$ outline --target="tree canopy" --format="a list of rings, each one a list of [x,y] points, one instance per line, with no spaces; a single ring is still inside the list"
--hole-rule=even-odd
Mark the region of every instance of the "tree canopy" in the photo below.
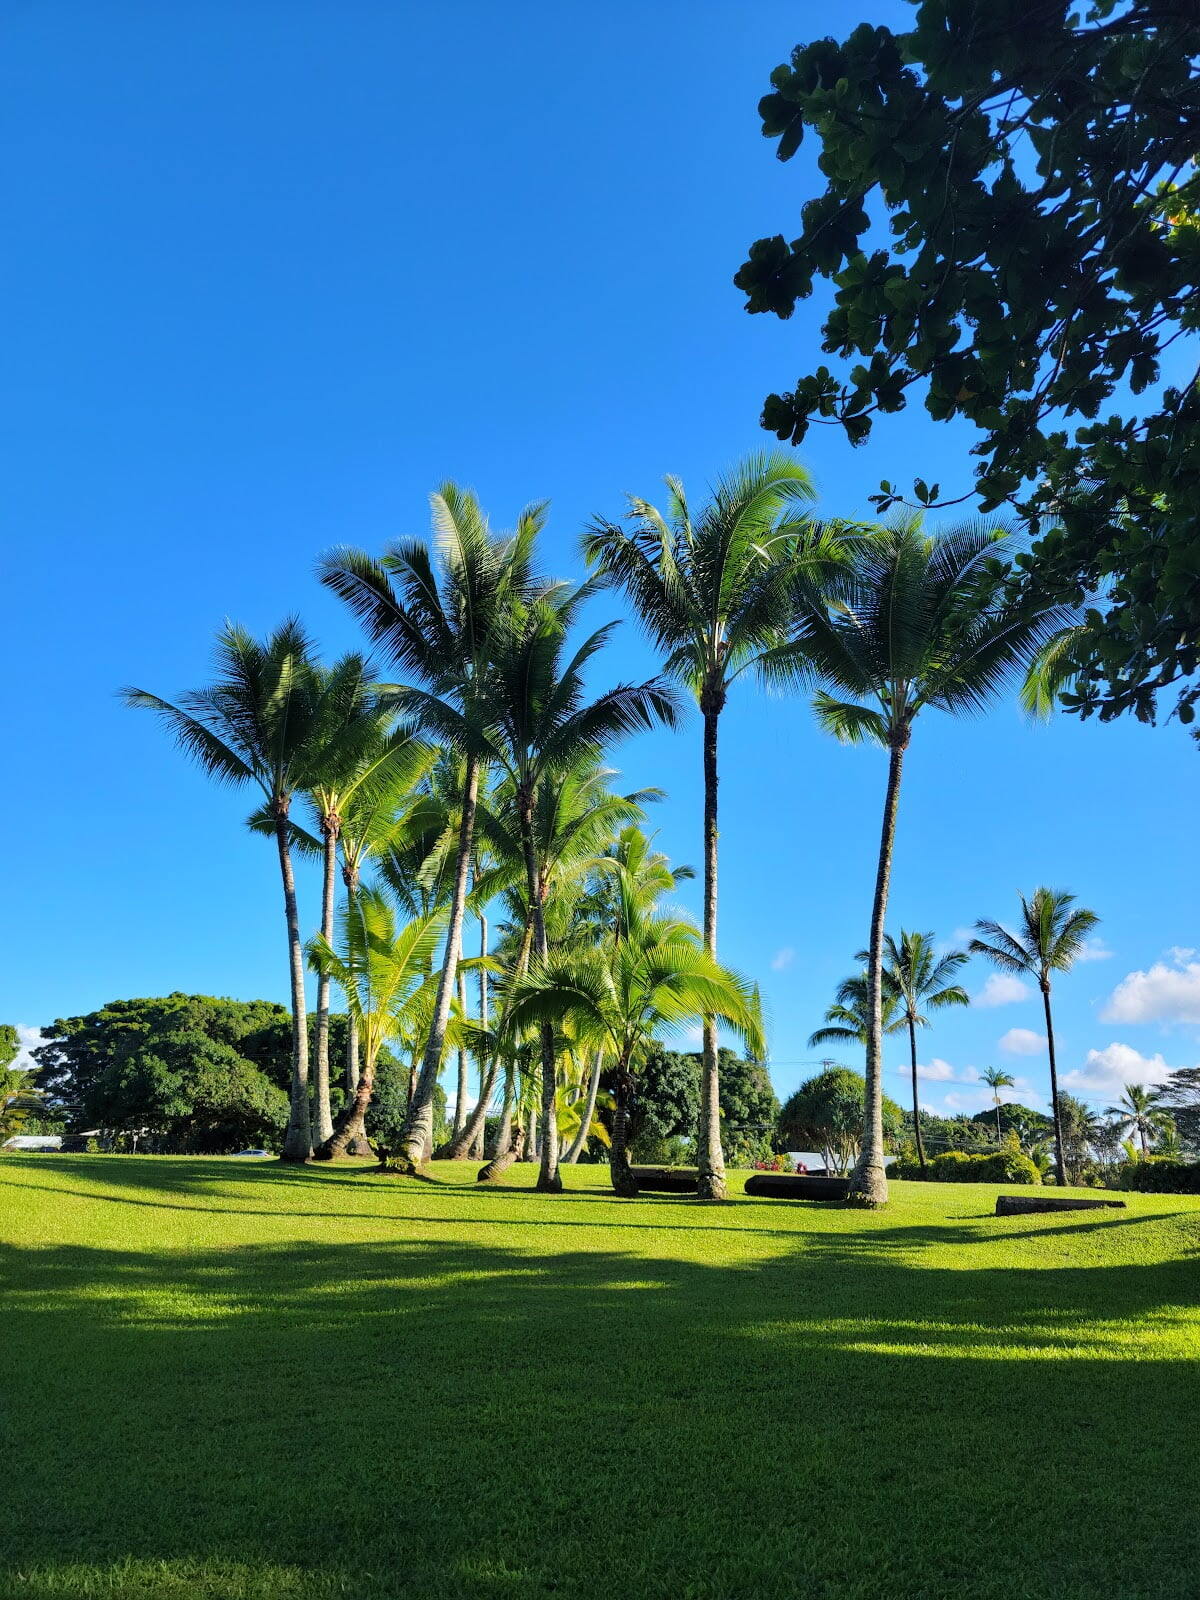
[[[799,444],[812,422],[840,425],[855,445],[869,437],[875,414],[898,412],[918,393],[934,420],[965,419],[981,430],[975,488],[984,512],[1009,504],[1037,539],[1023,559],[1027,588],[1087,608],[1084,628],[1072,644],[1064,703],[1081,714],[1155,716],[1158,690],[1176,683],[1178,715],[1190,723],[1200,687],[1200,413],[1194,368],[1199,246],[1200,14],[1171,0],[923,0],[906,32],[863,23],[840,44],[828,37],[797,47],[760,103],[763,132],[789,161],[810,129],[817,137],[824,189],[803,203],[799,235],[758,239],[735,278],[751,310],[788,318],[821,278],[834,287],[821,347],[841,364],[820,366],[765,402],[761,422],[779,437]],[[915,502],[937,503],[941,486],[916,480]],[[886,481],[875,500],[883,507],[901,497]]]

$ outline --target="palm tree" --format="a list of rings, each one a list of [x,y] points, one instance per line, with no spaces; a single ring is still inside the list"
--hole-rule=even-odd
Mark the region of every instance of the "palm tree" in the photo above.
[[[644,921],[636,937],[604,949],[563,950],[535,959],[526,978],[518,985],[507,1020],[511,1030],[532,1025],[558,1027],[569,1021],[579,1041],[603,1049],[612,1058],[615,1092],[610,1159],[613,1189],[622,1196],[634,1196],[638,1191],[627,1153],[628,1120],[637,1073],[658,1033],[703,1016],[715,1016],[736,1033],[754,1055],[764,1052],[759,993],[746,979],[718,965],[698,940],[695,928],[674,919],[653,918]]]
[[[589,701],[585,691],[585,671],[611,635],[615,622],[594,631],[564,660],[568,631],[581,605],[595,591],[588,583],[569,592],[535,599],[513,610],[512,625],[494,657],[492,758],[511,784],[525,869],[525,890],[532,913],[534,955],[544,959],[549,951],[545,919],[545,901],[549,888],[546,856],[534,821],[540,789],[549,782],[592,770],[603,751],[624,735],[662,723],[674,726],[677,706],[669,686],[661,680],[616,687]],[[541,1027],[542,1069],[540,1192],[561,1191],[555,1111],[557,1085],[553,1031],[548,1022]]]
[[[781,678],[823,684],[812,703],[820,726],[846,743],[873,743],[888,751],[888,774],[875,879],[868,964],[870,1031],[867,1053],[864,1138],[850,1184],[850,1202],[871,1207],[887,1203],[882,1114],[882,1059],[885,929],[903,763],[918,715],[929,707],[955,714],[980,711],[1008,682],[1019,679],[1030,659],[1064,618],[1063,609],[1033,609],[1016,595],[1006,554],[1012,541],[1003,530],[968,523],[934,536],[923,531],[919,518],[909,518],[882,528],[856,543],[852,568],[832,606],[803,606],[790,644],[765,662],[766,671]]]
[[[1107,1108],[1105,1114],[1114,1118],[1122,1134],[1137,1134],[1143,1158],[1149,1156],[1149,1139],[1163,1133],[1169,1125],[1173,1126],[1170,1114],[1162,1107],[1162,1094],[1143,1085],[1127,1083],[1117,1104]]]
[[[872,1020],[868,979],[865,973],[843,980],[839,985],[834,1003],[825,1013],[826,1025],[809,1036],[808,1044],[813,1047],[828,1043],[856,1041],[866,1052],[870,1046]],[[893,1035],[905,1027],[906,1019],[899,1011],[898,995],[885,992],[882,1002],[882,1030],[885,1036]]]
[[[342,949],[337,951],[321,933],[308,946],[310,960],[319,973],[341,986],[356,1024],[362,1053],[360,1077],[354,1094],[336,1129],[319,1149],[321,1158],[331,1159],[345,1154],[352,1143],[366,1140],[364,1117],[371,1098],[378,1055],[388,1036],[403,1026],[405,1018],[432,1000],[431,966],[448,914],[444,908],[422,915],[397,929],[394,909],[385,894],[377,888],[362,888],[341,914]]]
[[[913,1114],[916,1146],[921,1169],[926,1166],[920,1123],[916,1029],[928,1025],[929,1019],[922,1014],[922,1006],[932,1010],[969,1005],[969,997],[964,988],[949,981],[969,959],[965,952],[951,951],[939,959],[936,955],[932,933],[920,934],[902,930],[899,946],[890,934],[884,937],[884,985],[901,1006],[909,1034]],[[868,963],[870,952],[859,952],[857,959]]]
[[[463,783],[454,856],[453,887],[438,990],[425,1049],[394,1169],[414,1173],[422,1163],[432,1138],[434,1088],[438,1080],[456,983],[481,768],[487,757],[492,665],[498,641],[510,625],[513,607],[547,588],[533,574],[534,544],[545,517],[545,505],[527,507],[510,538],[494,536],[475,496],[448,482],[430,498],[437,541],[436,560],[423,540],[393,543],[378,562],[359,551],[341,548],[322,559],[320,580],[347,601],[376,644],[384,647],[397,667],[420,680],[397,690],[392,703],[463,758]]]
[[[717,952],[719,725],[731,685],[747,671],[758,671],[765,653],[780,643],[790,619],[795,587],[804,574],[813,575],[832,563],[836,542],[814,524],[809,510],[815,497],[809,473],[790,456],[774,452],[750,456],[715,484],[710,501],[693,516],[680,480],[668,476],[666,512],[632,495],[627,527],[605,520],[595,521],[583,540],[584,556],[605,580],[625,591],[644,631],[665,657],[665,668],[694,695],[703,721],[704,847],[704,941],[714,960]],[[725,1198],[724,1160],[720,1134],[718,1040],[715,1016],[703,1020],[703,1061],[698,1134],[698,1193],[705,1199]]]
[[[166,724],[183,750],[219,781],[240,785],[251,782],[261,788],[273,825],[283,885],[288,941],[292,1023],[292,1066],[289,1122],[282,1153],[284,1161],[307,1161],[312,1149],[308,1094],[308,1049],[304,962],[294,880],[290,811],[295,795],[307,791],[330,755],[323,681],[315,665],[310,640],[295,618],[287,620],[263,642],[256,641],[244,628],[228,622],[217,636],[215,680],[210,686],[181,694],[176,704],[134,687],[121,691],[127,705],[154,711]]]
[[[996,1115],[997,1146],[1001,1146],[1003,1139],[1000,1112],[1001,1102],[999,1090],[1015,1086],[1015,1080],[1011,1074],[994,1067],[986,1067],[980,1075],[982,1082],[991,1089]]]
[[[1003,971],[1030,977],[1037,983],[1042,994],[1046,1027],[1055,1140],[1056,1179],[1060,1186],[1066,1182],[1066,1166],[1056,1067],[1055,1043],[1051,1005],[1051,975],[1071,968],[1099,919],[1093,911],[1075,906],[1075,895],[1040,886],[1029,899],[1021,896],[1021,913],[1018,930],[1014,933],[997,922],[985,919],[975,923],[980,936],[971,942],[970,953],[982,955]]]
[[[0,1143],[20,1133],[29,1116],[38,1114],[45,1109],[43,1094],[35,1087],[35,1072],[9,1066],[0,1069]]]

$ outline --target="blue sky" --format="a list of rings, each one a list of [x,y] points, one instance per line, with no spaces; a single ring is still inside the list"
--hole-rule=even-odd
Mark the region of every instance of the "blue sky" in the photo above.
[[[298,610],[331,654],[358,643],[351,621],[311,577],[318,552],[342,540],[371,547],[427,527],[426,494],[447,475],[474,486],[501,526],[530,498],[552,498],[547,565],[575,573],[580,526],[675,471],[693,487],[768,438],[756,426],[763,394],[806,371],[818,354],[819,295],[786,324],[745,315],[730,279],[754,237],[793,230],[814,180],[812,151],[781,167],[757,129],[756,101],[791,45],[828,29],[829,9],[806,3],[614,3],[600,15],[577,7],[278,3],[64,4],[10,9],[2,61],[6,385],[0,393],[8,660],[4,689],[10,765],[9,954],[0,977],[0,1015],[33,1026],[117,997],[180,990],[286,998],[276,862],[241,826],[248,799],[214,789],[113,693],[128,681],[166,693],[204,680],[212,634],[227,614],[261,632]],[[1063,1075],[1102,1105],[1121,1081],[1200,1062],[1195,747],[1177,726],[1029,725],[1007,705],[981,722],[919,725],[907,766],[890,922],[953,938],[979,916],[1006,917],[1039,881],[1072,888],[1102,915],[1103,946],[1060,985],[1057,1007]],[[721,941],[726,958],[761,977],[769,1006],[775,1086],[786,1095],[817,1053],[805,1044],[866,933],[883,779],[878,752],[842,749],[816,732],[804,704],[745,691],[724,718]],[[966,485],[969,436],[915,413],[883,419],[863,451],[820,429],[803,450],[829,512],[861,515],[881,477]],[[1047,1087],[1036,996],[951,1014],[921,1041],[928,1105],[973,1110],[986,1103],[972,1073],[1005,1064],[1034,1104]],[[675,860],[699,859],[699,743],[696,722],[629,742],[617,757],[630,785],[663,784],[671,795],[653,819]],[[654,663],[629,626],[611,651],[611,678],[652,671]],[[986,971],[971,969],[971,991],[999,1000]],[[316,917],[316,882],[304,879],[302,911]],[[871,14],[893,20],[907,9],[879,0]]]

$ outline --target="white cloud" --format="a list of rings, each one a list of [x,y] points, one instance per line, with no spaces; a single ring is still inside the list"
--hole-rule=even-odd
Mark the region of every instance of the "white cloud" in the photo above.
[[[934,1082],[948,1082],[971,1084],[978,1081],[979,1074],[972,1066],[957,1070],[948,1062],[941,1058],[932,1058],[928,1063],[918,1063],[917,1074],[919,1080]],[[911,1066],[896,1066],[894,1070],[897,1076],[911,1078]]]
[[[958,927],[953,931],[950,942],[952,947],[967,950],[972,940],[978,935],[973,927]]]
[[[16,1028],[19,1048],[17,1056],[11,1064],[13,1069],[26,1071],[35,1070],[37,1065],[32,1056],[31,1051],[42,1043],[42,1029],[27,1024],[17,1023]]]
[[[1015,975],[996,973],[989,976],[982,989],[973,998],[973,1004],[982,1007],[994,1007],[1026,1000],[1031,994],[1030,988]]]
[[[993,1110],[995,1102],[991,1090],[981,1084],[976,1087],[966,1085],[946,1091],[940,1106],[930,1105],[926,1107],[949,1115],[963,1113],[970,1115],[986,1110]],[[1025,1078],[1019,1076],[1011,1087],[1000,1090],[1001,1103],[1019,1103],[1035,1107],[1045,1105],[1045,1095]]]
[[[1179,965],[1184,965],[1195,958],[1198,953],[1196,949],[1192,947],[1173,946],[1168,948],[1166,954]]]
[[[785,970],[792,965],[795,958],[795,950],[790,947],[784,947],[777,951],[770,963],[771,970],[778,972]]]
[[[1114,953],[1106,944],[1102,937],[1095,936],[1085,941],[1076,958],[1080,962],[1091,962],[1111,959]]]
[[[1047,1040],[1045,1036],[1032,1030],[1023,1028],[1011,1028],[999,1039],[999,1048],[1008,1053],[1022,1055],[1032,1055],[1041,1053],[1047,1047]]]
[[[1062,1079],[1065,1087],[1117,1096],[1125,1084],[1152,1085],[1162,1083],[1172,1070],[1160,1053],[1147,1058],[1132,1047],[1115,1041],[1103,1050],[1089,1050],[1082,1068],[1072,1070]]]
[[[1140,970],[1130,973],[1117,985],[1100,1014],[1103,1020],[1125,1022],[1165,1022],[1200,1023],[1200,960],[1192,959],[1197,952],[1178,948],[1170,952],[1173,965],[1158,961],[1146,971]]]

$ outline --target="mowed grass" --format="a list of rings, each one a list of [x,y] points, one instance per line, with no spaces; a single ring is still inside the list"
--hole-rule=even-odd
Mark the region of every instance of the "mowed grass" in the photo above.
[[[1200,1407],[1200,1199],[1130,1195],[1128,1211],[995,1220],[995,1187],[896,1185],[891,1206],[878,1215],[740,1197],[721,1207],[668,1197],[615,1201],[598,1169],[571,1169],[561,1198],[528,1193],[532,1169],[514,1168],[507,1188],[479,1191],[472,1166],[437,1166],[434,1182],[231,1160],[11,1156],[0,1161],[0,1235],[4,1250],[0,1592],[6,1596],[268,1597],[387,1596],[811,1596],[849,1600],[1177,1597],[1200,1591],[1200,1524],[1195,1505]]]

